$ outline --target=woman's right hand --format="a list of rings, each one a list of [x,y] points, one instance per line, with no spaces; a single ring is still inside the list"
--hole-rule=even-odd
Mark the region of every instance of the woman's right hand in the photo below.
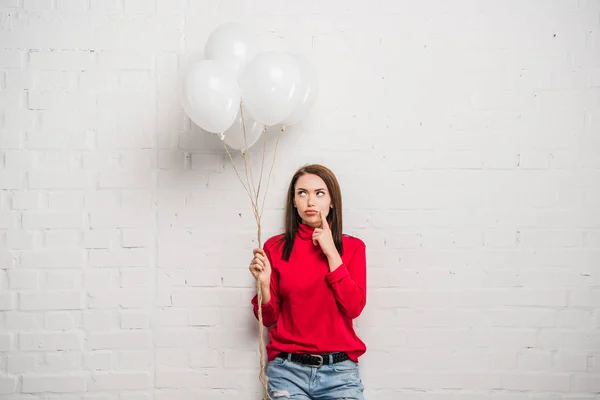
[[[266,254],[263,249],[257,248],[253,250],[254,257],[251,262],[249,269],[253,276],[260,282],[263,287],[267,287],[270,283],[271,271],[271,266]]]

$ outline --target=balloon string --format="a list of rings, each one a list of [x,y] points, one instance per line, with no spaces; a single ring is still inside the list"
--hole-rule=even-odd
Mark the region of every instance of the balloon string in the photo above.
[[[264,131],[265,137],[263,151],[263,160],[260,173],[259,187],[256,189],[252,178],[251,163],[247,158],[247,142],[246,131],[241,103],[240,103],[240,112],[242,120],[242,125],[246,147],[245,151],[241,152],[246,173],[246,182],[245,184],[236,166],[233,158],[227,146],[224,144],[226,150],[235,172],[242,185],[246,191],[250,199],[254,216],[257,224],[257,231],[258,247],[262,249],[261,228],[261,220],[270,180],[277,154],[277,150],[279,141],[279,134],[276,141],[272,162],[260,212],[259,211],[259,196],[263,173],[267,146],[267,127],[265,126]],[[258,305],[259,343],[260,358],[259,363],[260,371],[259,378],[263,388],[263,400],[273,400],[268,393],[268,381],[266,375],[266,363],[264,339],[264,329],[262,311],[262,302],[263,298],[262,287],[258,279],[256,285]],[[282,126],[282,133],[284,129]]]

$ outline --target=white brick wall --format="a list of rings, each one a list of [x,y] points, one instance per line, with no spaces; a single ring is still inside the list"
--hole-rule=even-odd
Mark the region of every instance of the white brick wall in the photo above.
[[[600,1],[592,0],[446,1],[348,0],[277,2],[174,0],[1,0],[0,11],[0,400],[125,400],[258,399],[257,326],[248,303],[254,290],[247,266],[256,243],[254,223],[248,201],[218,140],[197,130],[184,115],[177,98],[178,71],[188,57],[201,51],[209,32],[221,23],[239,19],[263,31],[267,45],[309,54],[319,69],[322,90],[310,119],[285,131],[263,221],[264,238],[280,231],[284,193],[292,171],[306,162],[323,162],[336,172],[343,186],[346,232],[362,237],[368,245],[368,306],[356,324],[369,349],[360,362],[369,400],[600,400]]]

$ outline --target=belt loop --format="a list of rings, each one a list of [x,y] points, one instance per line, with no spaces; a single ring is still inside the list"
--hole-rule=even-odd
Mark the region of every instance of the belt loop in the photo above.
[[[333,355],[331,352],[328,356],[329,360],[329,364],[333,364]]]
[[[288,353],[287,356],[287,360],[290,361],[291,361],[292,353]]]

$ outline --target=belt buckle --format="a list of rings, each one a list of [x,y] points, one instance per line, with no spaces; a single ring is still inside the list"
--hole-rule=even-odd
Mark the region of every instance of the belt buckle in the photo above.
[[[311,364],[310,365],[310,366],[315,367],[321,367],[323,365],[324,361],[324,360],[323,356],[315,354],[310,354],[310,356],[314,357],[319,358],[320,361],[319,362],[317,365]]]

